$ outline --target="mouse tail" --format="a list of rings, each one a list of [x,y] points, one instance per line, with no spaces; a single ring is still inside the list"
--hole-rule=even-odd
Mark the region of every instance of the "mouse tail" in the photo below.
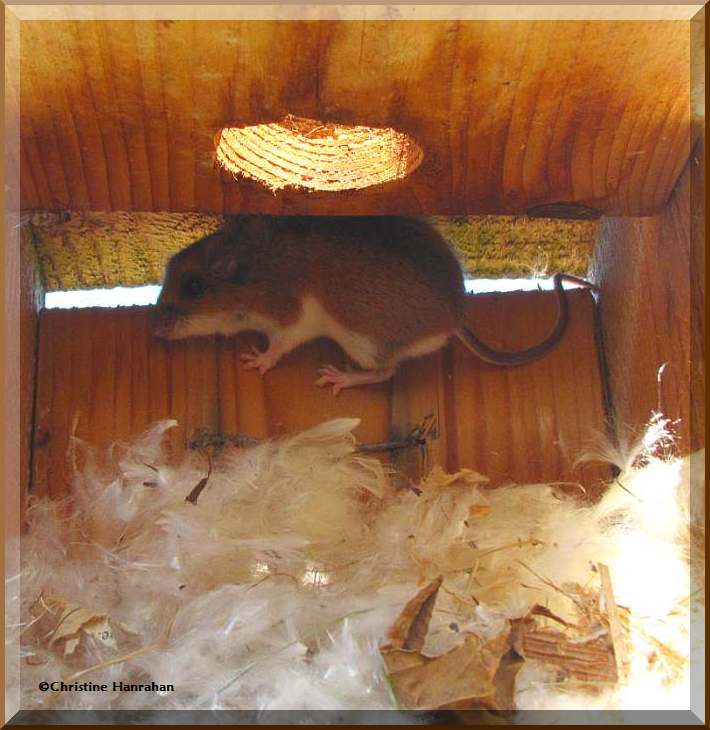
[[[468,349],[481,359],[491,364],[505,366],[513,366],[525,364],[541,357],[556,347],[563,337],[567,327],[569,318],[569,308],[567,299],[563,286],[564,281],[570,282],[586,288],[594,289],[593,285],[587,281],[570,275],[557,273],[553,277],[553,283],[558,299],[558,313],[556,322],[550,334],[540,343],[524,350],[514,351],[502,351],[492,348],[483,342],[466,326],[461,327],[456,333],[458,337]]]

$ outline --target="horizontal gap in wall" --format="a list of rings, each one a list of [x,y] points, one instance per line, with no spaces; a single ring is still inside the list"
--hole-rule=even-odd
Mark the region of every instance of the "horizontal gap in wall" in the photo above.
[[[101,289],[46,292],[44,306],[48,309],[62,309],[100,307],[111,308],[126,306],[142,306],[156,304],[161,288],[158,284],[138,287],[120,287]],[[466,291],[470,293],[478,293],[541,290],[549,290],[553,288],[552,279],[528,278],[493,279],[476,279],[466,278],[465,283]],[[575,288],[577,285],[565,283],[565,288]]]
[[[77,290],[45,292],[44,305],[46,309],[62,309],[100,307],[113,308],[123,306],[138,306],[155,304],[161,289],[160,285],[150,285],[135,287],[120,287],[84,290]]]

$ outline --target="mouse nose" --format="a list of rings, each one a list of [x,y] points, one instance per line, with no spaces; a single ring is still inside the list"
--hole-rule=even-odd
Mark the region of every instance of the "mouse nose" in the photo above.
[[[169,305],[159,305],[155,309],[152,315],[151,322],[151,328],[154,335],[158,337],[169,339],[174,330],[179,317],[179,313],[177,309]]]

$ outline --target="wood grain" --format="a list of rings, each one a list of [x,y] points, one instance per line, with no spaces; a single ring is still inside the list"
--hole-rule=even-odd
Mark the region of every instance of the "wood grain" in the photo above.
[[[509,481],[524,482],[561,480],[582,483],[593,497],[598,494],[602,480],[608,476],[608,470],[591,464],[575,465],[576,458],[602,444],[605,432],[605,421],[599,364],[594,333],[592,296],[585,289],[568,292],[570,304],[570,324],[563,342],[543,359],[517,368],[502,369],[472,357],[459,342],[454,344],[453,363],[453,412],[447,416],[455,431],[458,464],[472,467],[491,477],[493,482]],[[555,297],[546,291],[478,296],[470,300],[468,311],[469,326],[485,341],[498,349],[522,349],[542,340],[554,325],[556,314]]]
[[[394,466],[415,479],[437,462],[450,471],[466,466],[488,474],[493,482],[543,480],[579,481],[593,493],[608,471],[590,467],[574,468],[572,462],[604,429],[601,384],[594,340],[591,298],[587,291],[571,291],[571,327],[562,345],[547,357],[527,366],[507,370],[484,365],[456,343],[433,355],[404,364],[391,382],[342,392],[338,397],[313,385],[320,364],[347,365],[345,356],[333,342],[318,339],[290,353],[265,377],[242,369],[239,356],[251,344],[265,344],[259,335],[170,342],[153,339],[149,329],[150,308],[74,310],[45,310],[41,316],[36,441],[33,490],[58,495],[69,489],[71,474],[66,457],[71,430],[76,418],[76,436],[99,448],[134,437],[156,420],[173,417],[181,424],[169,435],[173,457],[179,457],[196,426],[259,437],[277,436],[308,428],[333,417],[356,417],[362,420],[355,433],[360,442],[374,442],[404,436],[431,412],[437,417],[439,438],[430,443],[425,464],[412,454],[394,459]],[[522,348],[543,337],[555,316],[555,295],[549,292],[471,297],[470,325],[496,346]]]
[[[20,511],[22,522],[24,518],[25,504],[31,478],[32,427],[35,390],[35,379],[38,339],[38,326],[39,312],[43,302],[43,296],[31,233],[28,226],[22,226],[19,230],[19,240],[10,238],[8,242],[19,248],[19,276],[16,281],[19,286],[19,333],[14,327],[13,338],[19,334],[19,354],[20,442],[20,469],[19,492],[21,496]]]
[[[707,272],[706,265],[706,234],[705,211],[706,200],[705,177],[705,150],[704,139],[701,139],[689,161],[690,182],[690,299],[691,313],[690,318],[691,328],[690,439],[691,450],[705,445],[705,427],[706,388],[705,379],[706,329],[706,305],[705,288]]]
[[[601,289],[600,302],[609,373],[609,382],[615,415],[615,429],[623,444],[639,436],[655,410],[673,420],[680,450],[684,453],[704,445],[704,297],[702,223],[704,212],[697,188],[693,195],[694,213],[691,219],[691,179],[695,177],[700,158],[694,157],[689,163],[667,208],[657,216],[638,219],[610,219],[604,222],[592,265],[593,279]]]
[[[26,20],[21,23],[21,60],[11,74],[20,79],[22,192],[23,206],[100,210],[238,212],[329,214],[399,213],[408,214],[522,213],[532,206],[564,202],[584,204],[613,215],[645,215],[659,210],[666,202],[691,150],[689,24],[685,21],[588,21],[370,20],[356,21]],[[222,126],[280,120],[288,113],[342,123],[391,126],[413,135],[425,151],[424,163],[409,179],[356,192],[310,193],[289,190],[274,194],[252,182],[237,182],[213,169],[213,138]]]

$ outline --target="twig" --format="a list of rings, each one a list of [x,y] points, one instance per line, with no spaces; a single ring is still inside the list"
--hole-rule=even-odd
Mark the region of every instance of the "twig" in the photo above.
[[[518,563],[546,585],[559,592],[570,600],[583,612],[585,612],[585,605],[572,595],[568,593],[555,584],[550,580],[539,574],[520,560],[516,558],[516,562]]]
[[[427,445],[428,438],[436,438],[436,417],[432,414],[428,414],[421,423],[414,427],[406,437],[402,439],[382,442],[366,443],[356,445],[355,453],[375,453],[387,451],[391,452],[411,448],[421,448]],[[243,448],[257,445],[266,441],[243,434],[229,434],[215,433],[203,428],[199,428],[194,431],[188,445],[190,449],[202,451],[211,448],[218,452],[227,446]]]
[[[274,572],[270,573],[248,587],[245,592],[247,592],[258,586],[262,583],[271,578],[279,576],[286,577],[294,581],[297,585],[301,585],[296,577],[284,572]]]
[[[427,445],[428,438],[436,438],[436,419],[434,415],[430,413],[425,416],[421,423],[414,427],[404,439],[377,443],[361,444],[356,447],[356,451],[363,453],[371,452],[394,451],[410,448],[422,448]]]
[[[503,550],[506,550],[512,548],[521,548],[526,545],[530,545],[536,547],[545,543],[535,538],[531,538],[526,540],[520,540],[497,547],[481,551],[477,557],[479,559]]]
[[[361,444],[356,447],[355,451],[359,453],[375,453],[388,451],[392,452],[424,445],[425,442],[413,442],[407,439],[399,440],[383,442],[378,442],[365,444]]]
[[[536,604],[530,611],[531,615],[538,615],[543,616],[557,622],[561,624],[567,628],[576,626],[575,624],[571,624],[555,614],[546,607],[540,604]]]
[[[476,607],[480,604],[474,596],[473,597],[474,601],[470,601],[460,596],[455,592],[447,588],[442,584],[441,588],[447,593],[463,604],[472,607]]]
[[[641,500],[622,483],[618,477],[614,479],[614,483],[616,484],[636,500],[641,501]]]
[[[571,486],[579,489],[583,494],[587,494],[587,491],[583,485],[577,482],[567,481],[555,481],[551,482],[547,482],[548,485],[553,486],[559,485],[562,486]]]

